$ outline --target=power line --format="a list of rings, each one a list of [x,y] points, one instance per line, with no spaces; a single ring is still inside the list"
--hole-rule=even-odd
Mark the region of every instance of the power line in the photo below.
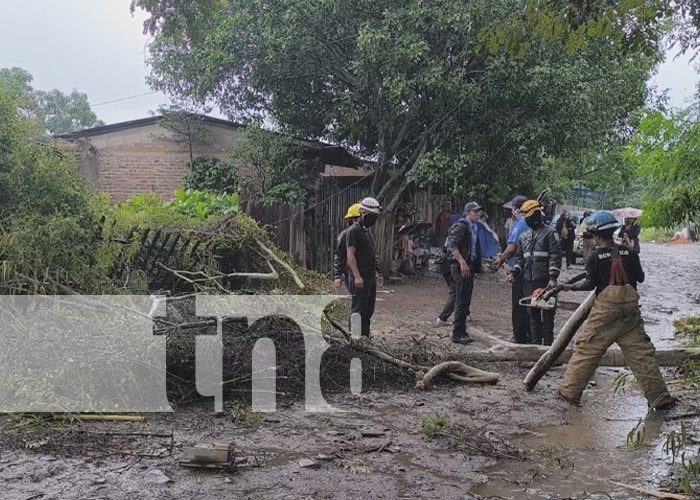
[[[115,103],[124,101],[159,93],[156,91],[151,91],[149,92],[143,93],[117,99],[103,102],[91,105],[92,108],[99,106]]]

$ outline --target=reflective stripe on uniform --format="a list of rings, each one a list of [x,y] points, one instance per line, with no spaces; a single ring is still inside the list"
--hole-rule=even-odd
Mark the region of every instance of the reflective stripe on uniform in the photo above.
[[[524,252],[523,254],[523,258],[530,258],[530,256],[545,258],[549,258],[549,252],[537,251],[533,252]]]

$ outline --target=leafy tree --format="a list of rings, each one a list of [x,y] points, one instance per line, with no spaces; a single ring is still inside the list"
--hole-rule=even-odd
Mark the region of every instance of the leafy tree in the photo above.
[[[320,167],[320,162],[311,156],[310,152],[292,139],[251,125],[244,130],[235,148],[230,152],[233,159],[240,165],[239,169],[243,177],[243,181],[259,200],[265,203],[282,203],[307,204],[310,200],[313,184]]]
[[[190,171],[185,179],[184,188],[222,195],[234,193],[238,186],[240,179],[236,169],[230,164],[222,161],[216,158],[204,157],[197,157],[194,161],[189,164]]]
[[[637,168],[641,179],[646,185],[643,195],[646,220],[653,226],[670,227],[697,218],[700,214],[700,125],[700,115],[697,103],[684,110],[667,114],[657,111],[650,112],[642,123],[639,131],[626,152],[626,159]]]
[[[0,225],[3,229],[0,235],[0,253],[3,263],[3,273],[0,285],[1,293],[65,293],[56,285],[60,283],[90,293],[101,289],[103,275],[95,271],[97,249],[99,245],[99,213],[106,208],[105,200],[91,190],[81,178],[73,156],[42,142],[33,140],[37,131],[37,125],[19,111],[13,98],[0,88]]]
[[[50,91],[35,90],[31,84],[33,77],[29,72],[21,68],[0,68],[0,87],[14,100],[22,114],[32,119],[50,134],[68,133],[105,124],[99,120],[91,108],[86,94],[81,93],[74,89],[69,95],[55,89]]]
[[[152,14],[144,28],[156,37],[151,47],[152,85],[169,94],[217,104],[224,112],[239,120],[257,116],[275,120],[285,132],[307,137],[325,137],[354,147],[359,154],[377,161],[373,192],[391,209],[411,182],[418,184],[443,183],[452,191],[494,199],[511,195],[515,187],[531,184],[544,158],[569,157],[605,144],[613,130],[627,119],[630,112],[644,104],[648,74],[658,56],[622,55],[605,41],[594,42],[575,54],[567,54],[562,42],[545,43],[533,37],[528,50],[516,59],[482,50],[481,32],[522,13],[523,3],[515,0],[476,1],[432,0],[285,1],[239,0],[186,3],[174,0],[134,0],[131,8],[142,7]]]

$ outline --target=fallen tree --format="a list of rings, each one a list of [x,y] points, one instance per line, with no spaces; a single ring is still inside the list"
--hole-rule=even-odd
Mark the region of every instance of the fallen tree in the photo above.
[[[549,347],[543,346],[511,343],[489,334],[477,327],[471,327],[470,336],[479,342],[491,347],[486,351],[465,353],[464,359],[469,360],[487,362],[537,362],[549,351]],[[656,351],[656,361],[661,366],[680,366],[688,360],[700,361],[700,348],[690,348],[661,349]],[[607,351],[600,362],[600,366],[621,367],[627,366],[624,357],[619,349],[612,348]],[[553,361],[552,365],[559,365],[567,363],[573,354],[573,349],[566,349]]]
[[[496,383],[500,378],[498,374],[478,369],[459,361],[443,361],[431,367],[410,362],[391,355],[382,350],[368,339],[362,338],[356,340],[328,314],[324,315],[334,329],[340,333],[344,341],[356,349],[374,356],[399,368],[410,372],[416,375],[416,388],[423,390],[429,389],[438,375],[445,374],[454,380],[465,383]]]

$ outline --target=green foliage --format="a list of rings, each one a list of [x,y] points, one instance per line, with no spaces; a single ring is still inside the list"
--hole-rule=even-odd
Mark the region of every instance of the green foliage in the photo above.
[[[218,195],[190,189],[177,189],[175,193],[175,198],[171,201],[165,202],[156,194],[146,194],[133,197],[128,202],[120,203],[112,213],[117,214],[122,225],[126,226],[131,223],[133,227],[194,227],[213,221],[222,216],[236,213],[238,209],[238,195],[235,193],[231,195]]]
[[[36,90],[30,85],[34,77],[23,68],[14,67],[0,69],[0,88],[9,94],[23,114],[29,117],[50,134],[63,134],[97,126],[104,125],[103,121],[99,120],[91,108],[86,94],[73,90],[70,94],[66,94],[56,89],[48,91]]]
[[[637,423],[628,433],[626,437],[626,444],[629,449],[637,449],[644,444],[646,433],[645,419],[640,419]]]
[[[653,226],[666,228],[683,223],[700,215],[700,139],[700,123],[697,104],[682,111],[671,113],[667,116],[660,112],[649,112],[625,154],[625,158],[636,168],[641,179],[646,185],[643,195],[644,223]]]
[[[230,153],[233,159],[241,165],[240,170],[244,173],[243,180],[262,202],[267,204],[280,203],[308,204],[311,197],[313,182],[320,168],[319,161],[309,156],[309,152],[290,138],[252,126],[243,131],[237,145]]]
[[[449,417],[446,413],[435,413],[435,414],[423,416],[421,419],[420,427],[415,432],[428,441],[432,441],[441,436],[455,435],[456,433]]]
[[[670,228],[663,228],[649,227],[651,228],[644,227],[641,232],[639,236],[639,241],[643,243],[648,242],[658,242],[663,243],[671,241],[673,236],[680,228],[676,227]]]
[[[685,317],[687,318],[682,318],[673,322],[674,328],[675,328],[674,335],[683,337],[686,343],[691,346],[696,347],[700,346],[700,317]]]
[[[206,192],[218,195],[230,194],[235,192],[240,181],[238,173],[231,164],[223,162],[217,158],[201,157],[197,157],[195,160],[189,163],[189,173],[185,179],[184,188]]]
[[[14,102],[4,91],[0,90],[0,178],[0,195],[3,201],[0,205],[0,254],[2,258],[2,279],[0,285],[1,293],[59,293],[58,282],[89,294],[110,286],[107,279],[95,270],[96,262],[95,258],[100,238],[99,214],[106,208],[106,200],[88,189],[87,184],[81,179],[73,156],[45,144],[32,140],[35,129],[30,121],[20,115]]]
[[[545,158],[572,158],[584,151],[600,150],[634,110],[643,105],[647,95],[646,81],[659,52],[653,47],[650,56],[624,55],[605,41],[595,41],[569,55],[561,42],[545,43],[533,36],[518,60],[482,50],[481,31],[523,14],[524,3],[512,0],[482,2],[443,0],[430,1],[360,0],[356,2],[295,0],[272,3],[262,0],[239,0],[207,2],[194,6],[173,0],[135,0],[132,6],[144,8],[152,15],[144,27],[156,37],[150,48],[153,71],[151,81],[154,87],[180,97],[217,103],[228,115],[244,120],[253,116],[275,121],[283,131],[305,137],[324,137],[353,146],[360,155],[378,160],[373,190],[389,210],[396,206],[410,182],[419,185],[438,183],[455,193],[473,193],[485,199],[503,198],[519,187],[529,187],[541,180],[534,178]],[[289,186],[277,187],[289,198]]]
[[[227,215],[237,212],[238,208],[238,194],[234,193],[230,195],[217,195],[189,189],[185,190],[179,189],[175,191],[175,199],[165,205],[175,212],[191,217],[201,222],[210,221],[223,215]]]
[[[268,425],[265,419],[259,415],[253,412],[251,408],[237,402],[230,411],[231,420],[235,425],[245,427],[262,427]]]
[[[639,52],[654,53],[664,41],[664,37],[678,43],[685,49],[695,49],[698,45],[698,28],[700,24],[700,3],[696,0],[628,0],[613,2],[606,0],[588,0],[584,2],[572,2],[568,0],[527,0],[525,9],[510,16],[507,20],[484,29],[480,34],[483,49],[493,52],[503,50],[515,57],[520,57],[530,49],[532,37],[542,42],[561,42],[569,52],[580,50],[601,39],[616,48],[628,52]]]

